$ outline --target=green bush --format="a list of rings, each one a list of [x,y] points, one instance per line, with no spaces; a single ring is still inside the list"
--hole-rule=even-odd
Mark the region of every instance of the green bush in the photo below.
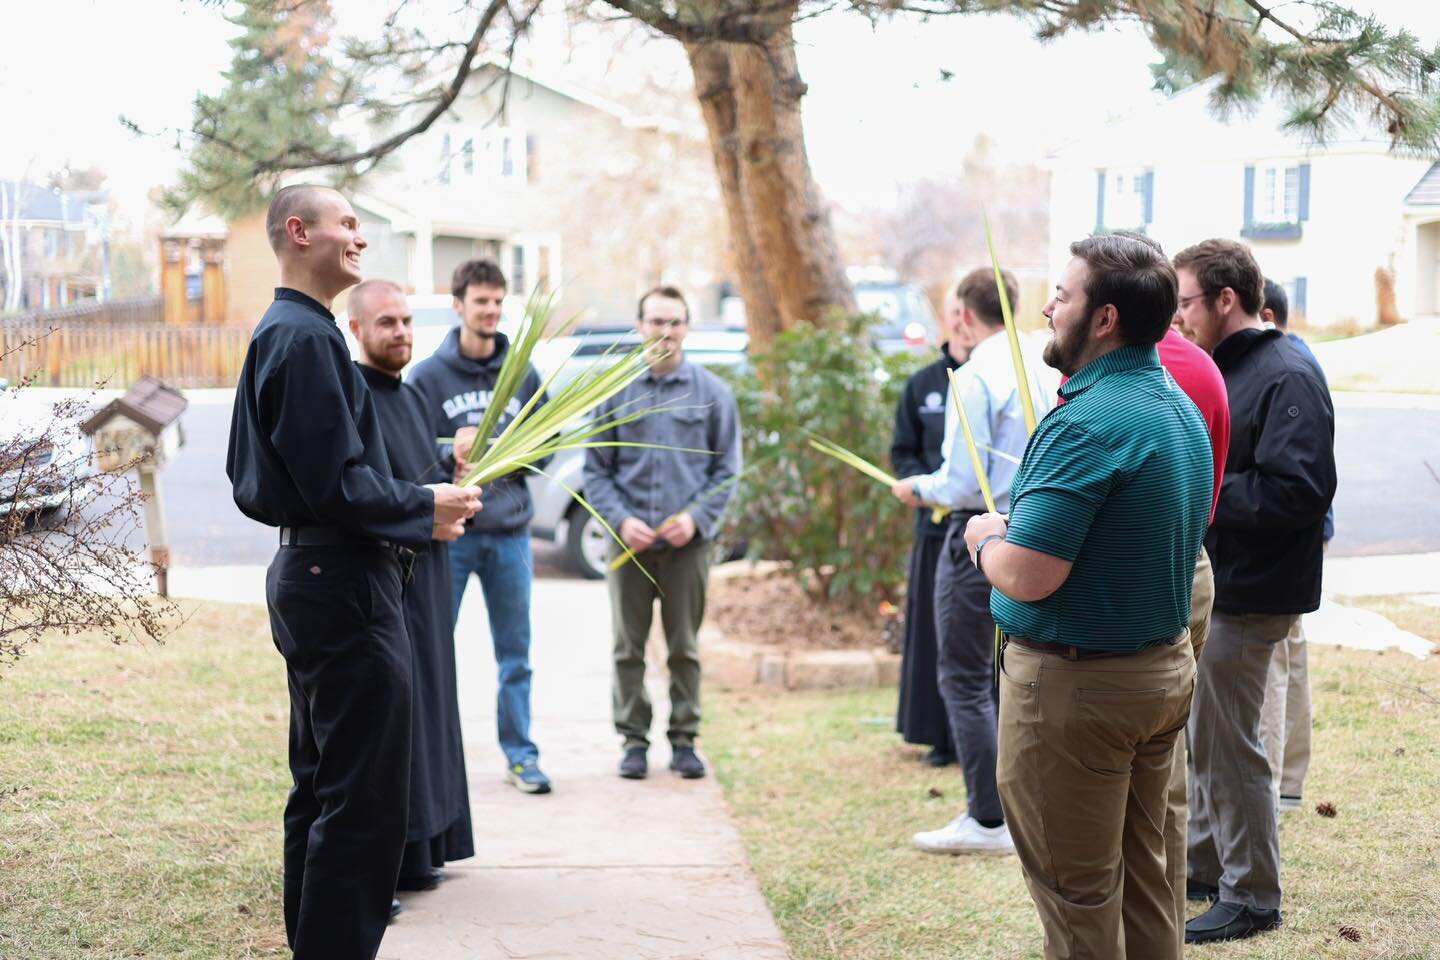
[[[906,378],[921,362],[910,354],[883,356],[864,334],[873,317],[838,317],[825,327],[806,327],[782,334],[766,353],[751,357],[755,370],[731,381],[740,411],[746,464],[759,464],[739,486],[728,512],[728,536],[748,542],[750,555],[784,562],[814,599],[858,610],[895,598],[905,581],[912,528],[910,513],[882,484],[812,449],[806,441],[811,433],[833,440],[888,471],[895,407]]]

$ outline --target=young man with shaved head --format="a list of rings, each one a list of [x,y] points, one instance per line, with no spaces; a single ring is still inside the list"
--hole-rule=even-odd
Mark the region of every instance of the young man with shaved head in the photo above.
[[[426,549],[433,537],[454,538],[480,507],[478,494],[444,483],[422,485],[393,477],[371,391],[353,364],[330,307],[335,296],[360,280],[360,257],[366,245],[352,206],[333,189],[303,184],[281,189],[267,213],[267,231],[280,265],[281,287],[252,336],[236,390],[226,467],[237,506],[250,518],[279,528],[279,549],[268,570],[266,592],[273,639],[286,662],[290,701],[289,759],[293,782],[284,814],[284,910],[287,938],[297,960],[375,957],[388,920],[405,839],[411,726],[411,652],[401,604],[403,571],[413,551]]]
[[[412,579],[404,595],[404,612],[413,658],[412,734],[408,827],[397,889],[403,891],[429,890],[439,884],[444,863],[473,857],[474,851],[458,701],[451,599],[449,544],[439,538],[415,556]],[[444,482],[451,474],[437,452],[424,398],[400,377],[413,352],[412,315],[401,287],[387,280],[367,280],[353,289],[347,299],[348,324],[362,351],[357,365],[370,390],[377,410],[391,468],[398,479],[425,483]]]

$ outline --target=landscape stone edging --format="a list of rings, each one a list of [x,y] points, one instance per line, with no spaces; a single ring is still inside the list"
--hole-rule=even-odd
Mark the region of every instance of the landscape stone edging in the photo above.
[[[869,688],[898,685],[901,657],[882,648],[867,650],[785,650],[767,645],[744,643],[728,639],[718,627],[706,623],[698,631],[705,682],[726,689],[764,688],[794,690]]]
[[[718,626],[707,622],[700,627],[699,636],[705,682],[727,689],[763,688],[793,690],[869,688],[899,686],[901,657],[881,647],[865,650],[787,650],[764,644],[751,644],[729,639]],[[714,566],[710,576],[725,579],[747,577],[761,578],[781,573],[784,566],[778,562],[741,560]]]

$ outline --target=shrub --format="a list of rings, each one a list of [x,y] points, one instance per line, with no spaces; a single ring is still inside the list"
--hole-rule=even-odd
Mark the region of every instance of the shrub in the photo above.
[[[856,610],[894,599],[906,580],[912,526],[909,511],[881,484],[807,446],[809,433],[831,439],[888,471],[895,407],[907,376],[919,363],[906,353],[885,357],[870,343],[865,331],[874,318],[862,316],[837,317],[825,327],[806,326],[780,335],[766,353],[753,357],[754,371],[731,379],[740,413],[746,464],[759,464],[737,490],[728,513],[728,536],[748,543],[750,554],[783,562],[812,598]]]

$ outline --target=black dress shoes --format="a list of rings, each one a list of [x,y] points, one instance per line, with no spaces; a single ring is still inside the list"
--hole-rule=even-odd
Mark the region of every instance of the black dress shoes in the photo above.
[[[392,899],[392,902],[390,906],[389,918],[392,922],[402,911],[402,906],[398,899]]]
[[[443,875],[439,869],[432,868],[425,873],[413,876],[401,875],[396,884],[396,890],[402,892],[419,892],[435,889],[441,882]]]
[[[1217,900],[1208,911],[1186,923],[1184,940],[1187,945],[1243,939],[1281,926],[1282,919],[1280,910],[1257,910],[1242,904]]]
[[[955,754],[937,749],[932,749],[920,758],[922,764],[932,767],[943,767],[955,764],[957,761]]]

